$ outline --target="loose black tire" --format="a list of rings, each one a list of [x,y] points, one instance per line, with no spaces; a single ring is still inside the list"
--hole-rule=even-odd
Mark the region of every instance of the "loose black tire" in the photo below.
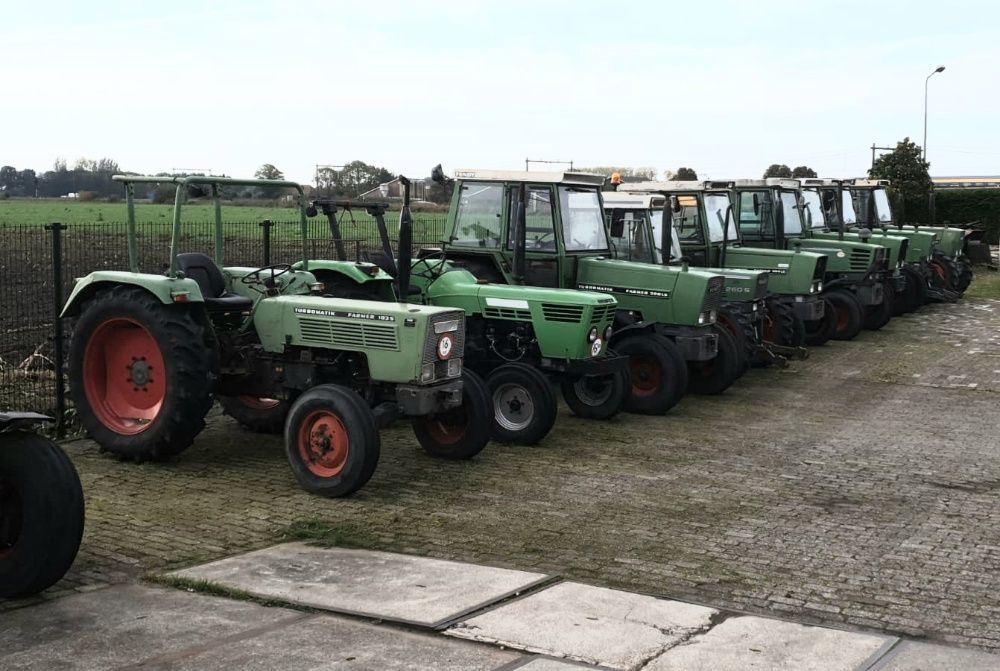
[[[257,433],[270,434],[279,434],[283,432],[290,405],[287,401],[241,396],[218,396],[218,400],[224,412],[246,428]]]
[[[841,341],[852,340],[860,333],[864,325],[864,312],[862,306],[854,294],[845,290],[834,289],[826,293],[824,297],[827,302],[826,308],[834,311],[836,321],[832,339]]]
[[[490,393],[493,410],[492,438],[500,442],[532,446],[543,440],[553,427],[557,413],[556,397],[546,376],[537,369],[523,363],[509,363],[496,368],[485,380]]]
[[[380,437],[373,412],[360,396],[350,389],[334,384],[326,384],[313,387],[299,396],[291,406],[284,430],[285,452],[294,475],[301,486],[311,493],[331,498],[349,495],[364,486],[374,474],[380,455]]]
[[[890,283],[883,283],[883,302],[875,306],[866,306],[864,316],[864,328],[868,330],[879,330],[887,324],[891,319],[894,313],[894,291]]]
[[[587,376],[576,378],[563,378],[560,383],[563,398],[571,410],[576,416],[589,419],[605,420],[615,416],[621,411],[631,388],[631,381],[627,366],[609,375],[601,376]]]
[[[619,354],[629,356],[631,389],[623,407],[626,411],[639,414],[657,415],[665,413],[676,405],[685,394],[688,383],[688,372],[686,362],[675,344],[668,337],[648,332],[642,332],[627,336],[614,345]]]
[[[412,425],[415,436],[426,452],[432,456],[453,460],[470,459],[480,453],[490,440],[493,415],[491,396],[486,385],[479,376],[469,370],[465,370],[462,375],[463,385],[463,401],[461,406],[438,414],[412,418]]]
[[[718,334],[718,351],[716,357],[710,360],[701,362],[688,361],[688,392],[703,395],[717,395],[729,388],[742,374],[744,370],[739,353],[739,346],[728,330],[717,325],[712,328]]]
[[[0,435],[0,598],[15,598],[33,595],[53,585],[64,575],[75,559],[80,543],[84,526],[84,500],[79,478],[73,464],[62,450],[51,441],[33,433],[17,431]]]
[[[105,450],[121,458],[139,462],[164,460],[186,449],[205,426],[204,419],[212,404],[213,352],[206,344],[204,328],[190,306],[163,304],[151,294],[137,287],[121,285],[100,292],[84,306],[71,340],[69,355],[69,373],[72,396],[80,422],[90,436]],[[97,390],[86,391],[93,378],[92,367],[85,361],[88,344],[99,347],[98,338],[115,339],[108,336],[108,328],[118,323],[131,323],[142,328],[150,338],[150,347],[156,349],[164,364],[162,402],[153,419],[142,425],[129,426],[124,416],[116,426],[110,410],[103,409],[111,402]],[[149,368],[150,385],[160,372]],[[126,387],[132,384],[125,376],[127,371],[120,371]]]

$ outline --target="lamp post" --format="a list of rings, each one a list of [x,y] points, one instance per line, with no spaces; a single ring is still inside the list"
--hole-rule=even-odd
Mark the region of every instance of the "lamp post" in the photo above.
[[[934,74],[943,72],[945,69],[944,65],[938,67],[927,76],[925,80],[924,132],[922,154],[923,160],[926,161],[927,128],[928,106],[928,92],[929,80]]]

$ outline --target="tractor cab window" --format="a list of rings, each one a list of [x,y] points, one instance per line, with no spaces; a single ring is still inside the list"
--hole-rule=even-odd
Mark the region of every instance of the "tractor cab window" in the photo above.
[[[796,192],[782,190],[779,197],[783,215],[784,235],[790,237],[801,235],[803,229],[802,224],[802,216],[797,201],[797,196]]]
[[[455,224],[451,239],[452,244],[458,246],[499,249],[501,239],[501,221],[503,190],[502,184],[464,183],[461,187],[461,195],[456,215]]]
[[[654,253],[650,246],[648,223],[648,218],[645,210],[630,210],[617,208],[610,211],[611,220],[610,239],[616,258],[639,262],[654,263]]]
[[[731,201],[728,193],[705,193],[704,201],[709,233],[710,242],[722,242],[725,238],[730,242],[737,242],[739,238],[732,215]],[[724,237],[725,228],[728,224],[728,230]]]
[[[857,215],[855,209],[853,198],[848,190],[844,189],[841,193],[842,204],[843,224],[848,227],[857,224]]]
[[[741,232],[766,240],[773,240],[775,236],[772,213],[772,203],[769,190],[745,191],[739,193],[738,210],[739,227]]]
[[[821,229],[827,227],[826,215],[819,192],[812,189],[807,189],[802,191],[803,206],[803,216],[807,225],[812,229]]]
[[[525,192],[525,250],[530,251],[556,251],[556,240],[553,220],[552,197],[551,190],[546,187],[526,187]],[[510,191],[509,226],[508,246],[512,249],[519,198],[519,186],[513,186]]]
[[[567,251],[605,251],[609,250],[607,235],[604,225],[601,203],[596,189],[585,189],[560,186],[559,191],[564,244]]]
[[[696,196],[686,195],[676,196],[679,211],[671,210],[673,223],[682,244],[704,244],[705,240],[702,225],[698,199]]]
[[[649,211],[650,226],[653,243],[656,251],[656,262],[661,262],[663,250],[662,249],[662,232],[663,210],[659,208]],[[678,261],[682,255],[680,238],[676,226],[672,226],[670,230],[670,237],[669,262]]]
[[[890,202],[885,188],[877,188],[873,190],[877,220],[880,223],[888,223],[893,221]]]

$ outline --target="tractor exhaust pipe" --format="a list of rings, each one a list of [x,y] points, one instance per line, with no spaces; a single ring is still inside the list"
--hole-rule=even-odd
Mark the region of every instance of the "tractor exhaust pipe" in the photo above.
[[[336,214],[337,209],[336,205],[331,205],[323,204],[323,210],[328,219],[331,235],[335,245],[336,255],[338,261],[347,261],[347,255],[342,234]]]
[[[403,204],[400,216],[397,283],[398,301],[403,302],[408,302],[412,253],[412,219],[410,211],[410,180],[400,174],[399,178],[403,188]]]
[[[523,183],[519,186],[517,208],[515,220],[513,259],[511,275],[515,283],[520,284],[524,281],[525,268],[526,214],[526,187]]]

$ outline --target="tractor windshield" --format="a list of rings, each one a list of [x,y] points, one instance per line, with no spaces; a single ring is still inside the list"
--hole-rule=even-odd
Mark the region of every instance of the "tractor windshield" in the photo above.
[[[597,190],[559,186],[561,215],[564,241],[566,251],[609,251],[608,236],[604,226],[602,209]]]
[[[848,227],[857,224],[857,217],[853,200],[850,193],[846,188],[841,192],[843,224]]]
[[[730,242],[738,241],[738,234],[733,217],[730,196],[725,192],[705,193],[704,198],[710,242],[722,242],[724,238],[724,225],[728,224],[729,230],[725,237]]]
[[[826,227],[825,213],[822,204],[818,191],[811,189],[802,190],[803,208],[804,215],[807,225],[812,229],[821,229]]]
[[[662,209],[653,209],[649,212],[652,235],[658,258],[662,256],[661,241],[661,228],[663,217],[663,213]],[[677,261],[683,256],[677,226],[673,226],[670,232],[671,244],[671,248],[669,252],[669,262]]]
[[[884,223],[892,222],[892,215],[890,202],[885,188],[875,188],[873,192],[875,203],[876,215],[879,222]]]
[[[794,236],[801,235],[802,231],[802,223],[801,216],[797,201],[797,194],[793,191],[780,191],[780,201],[782,209],[784,229],[785,236]]]
[[[461,197],[459,202],[451,240],[454,245],[496,249],[500,247],[501,233],[501,217],[503,197],[503,185],[476,183],[466,183],[461,185]]]

